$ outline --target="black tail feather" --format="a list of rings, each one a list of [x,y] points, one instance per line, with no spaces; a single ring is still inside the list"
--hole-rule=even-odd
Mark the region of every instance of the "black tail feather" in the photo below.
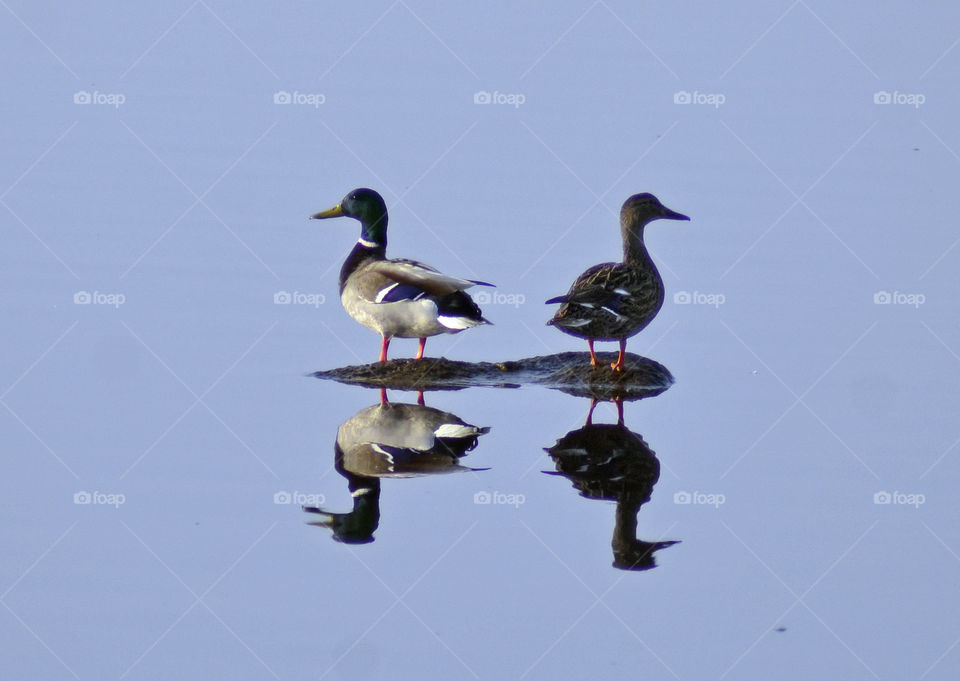
[[[444,316],[461,317],[477,321],[483,321],[482,313],[478,305],[471,299],[469,295],[462,291],[455,291],[455,292],[442,296],[437,297],[434,299],[437,305],[439,314]]]

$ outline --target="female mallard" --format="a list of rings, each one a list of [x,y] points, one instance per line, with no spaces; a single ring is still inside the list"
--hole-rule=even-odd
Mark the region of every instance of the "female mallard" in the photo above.
[[[465,329],[490,322],[482,317],[481,310],[464,290],[475,285],[493,286],[491,284],[445,275],[422,263],[405,259],[386,259],[387,209],[381,196],[375,190],[360,188],[352,191],[334,208],[312,215],[312,220],[346,216],[360,220],[362,233],[356,245],[346,259],[340,272],[339,289],[343,306],[355,320],[382,335],[380,362],[386,361],[390,338],[419,338],[419,347],[415,359],[422,359],[427,337],[443,333],[457,333]]]
[[[640,435],[627,429],[621,420],[616,424],[593,424],[589,415],[586,425],[567,434],[546,450],[555,463],[556,472],[543,471],[548,474],[568,477],[583,498],[616,501],[616,519],[612,542],[615,568],[627,570],[646,570],[656,567],[654,553],[679,542],[673,540],[649,542],[637,537],[638,513],[641,507],[649,501],[660,474],[660,461]]]
[[[622,263],[607,263],[593,266],[580,275],[566,294],[547,300],[546,304],[563,303],[549,323],[564,332],[587,340],[591,358],[591,365],[597,365],[593,342],[619,340],[619,355],[617,361],[611,365],[614,370],[623,370],[625,356],[626,340],[646,327],[659,311],[664,299],[664,288],[662,280],[644,244],[643,229],[646,224],[657,219],[687,220],[691,218],[666,208],[653,194],[643,193],[629,197],[622,207],[620,217],[624,256]]]

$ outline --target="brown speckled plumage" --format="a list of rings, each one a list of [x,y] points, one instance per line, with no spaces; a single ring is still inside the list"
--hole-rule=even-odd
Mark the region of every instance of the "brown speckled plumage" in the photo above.
[[[620,217],[624,254],[623,262],[595,265],[580,275],[565,295],[550,299],[546,303],[563,303],[548,323],[571,335],[586,339],[589,345],[592,363],[596,364],[593,341],[620,341],[620,358],[612,367],[621,370],[626,340],[646,327],[661,309],[664,299],[664,287],[661,277],[644,244],[643,229],[646,224],[657,219],[690,220],[686,216],[666,208],[652,194],[639,194],[631,197],[623,204]]]
[[[660,309],[664,299],[664,288],[660,275],[650,260],[648,266],[620,263],[607,263],[593,266],[580,275],[564,298],[563,304],[549,323],[574,336],[603,341],[613,341],[627,338],[641,331],[655,316]],[[629,295],[617,294],[617,290],[627,291]]]

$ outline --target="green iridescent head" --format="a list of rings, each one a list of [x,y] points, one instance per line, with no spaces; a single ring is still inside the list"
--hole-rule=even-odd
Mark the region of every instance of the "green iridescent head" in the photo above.
[[[386,205],[381,195],[372,189],[364,188],[359,188],[351,191],[334,207],[311,216],[312,219],[324,219],[344,216],[356,219],[361,222],[361,231],[360,242],[369,247],[386,247],[386,232],[388,219]]]

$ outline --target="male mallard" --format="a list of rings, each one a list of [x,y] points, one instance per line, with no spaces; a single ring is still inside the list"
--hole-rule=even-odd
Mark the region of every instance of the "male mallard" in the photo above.
[[[312,514],[310,524],[331,529],[336,540],[348,543],[370,543],[379,525],[381,478],[404,478],[458,472],[487,470],[460,466],[460,459],[476,447],[480,436],[489,432],[489,428],[470,425],[453,414],[419,404],[407,404],[383,402],[362,410],[342,424],[338,429],[335,445],[335,470],[346,478],[354,507],[347,513],[334,513],[319,507],[303,507],[304,511]]]
[[[480,309],[464,290],[475,285],[493,286],[492,284],[445,275],[422,263],[405,259],[385,259],[388,215],[383,198],[375,190],[361,188],[351,191],[336,207],[311,215],[312,220],[345,216],[357,219],[361,224],[361,235],[356,245],[346,259],[340,272],[339,287],[342,304],[351,316],[365,326],[381,334],[382,342],[379,361],[386,361],[390,338],[419,338],[419,347],[415,359],[422,359],[427,337],[443,333],[457,333],[465,329],[490,322],[483,317]]]
[[[615,370],[623,370],[626,340],[646,327],[659,311],[664,299],[664,288],[662,280],[644,244],[643,229],[646,224],[657,219],[687,220],[691,218],[666,208],[653,194],[643,193],[629,197],[622,206],[620,218],[624,257],[622,263],[606,263],[593,266],[580,275],[566,294],[547,300],[546,304],[563,303],[549,323],[571,335],[587,339],[592,365],[598,364],[593,345],[596,340],[607,341],[618,340],[620,347],[618,359],[611,367]]]
[[[458,464],[460,459],[477,446],[479,437],[489,432],[489,427],[480,427],[469,424],[453,414],[426,405],[387,402],[373,405],[359,412],[338,428],[335,450],[342,456],[344,467],[355,474],[380,478],[402,478],[472,470]]]

